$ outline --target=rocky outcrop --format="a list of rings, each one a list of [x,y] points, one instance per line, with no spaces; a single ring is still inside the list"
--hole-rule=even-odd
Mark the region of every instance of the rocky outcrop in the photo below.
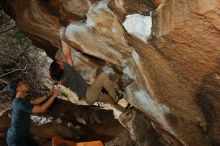
[[[127,85],[121,87],[127,94],[129,103],[141,111],[136,114],[144,113],[148,120],[141,120],[151,129],[166,143],[172,145],[180,145],[207,146],[213,144],[219,144],[219,108],[218,104],[220,78],[220,52],[219,48],[220,42],[220,25],[219,12],[220,4],[218,0],[195,0],[191,1],[185,0],[125,0],[86,0],[80,1],[74,0],[56,1],[30,0],[32,1],[18,0],[4,0],[4,4],[6,11],[14,17],[18,26],[28,37],[32,39],[34,44],[46,50],[49,56],[53,59],[57,49],[60,47],[58,28],[65,25],[66,29],[62,33],[66,42],[78,51],[76,57],[78,60],[76,67],[83,72],[84,77],[94,77],[98,69],[105,65],[112,68],[121,77],[122,85]],[[129,85],[123,83],[129,80]]]
[[[167,143],[162,139],[160,137],[155,131],[152,124],[151,125],[151,120],[146,117],[146,116],[136,109],[130,108],[130,109],[120,115],[119,120],[123,126],[127,129],[128,129],[131,134],[131,138],[135,140],[139,146],[152,146],[150,145],[161,146],[168,145],[168,143]],[[146,126],[143,126],[144,125]]]
[[[129,133],[115,118],[112,110],[101,109],[97,106],[93,106],[77,105],[67,101],[59,99],[57,99],[51,108],[46,113],[42,114],[36,114],[31,116],[31,123],[30,133],[33,138],[37,140],[40,145],[51,143],[51,139],[54,137],[61,137],[65,139],[70,139],[76,142],[101,140],[106,146],[117,145],[131,145],[133,146],[137,144],[131,139]],[[4,111],[0,116],[0,142],[1,146],[7,146],[5,141],[8,127],[10,123],[12,111],[10,109]]]

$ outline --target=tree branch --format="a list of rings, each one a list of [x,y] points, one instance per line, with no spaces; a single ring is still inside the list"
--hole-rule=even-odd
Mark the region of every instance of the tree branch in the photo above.
[[[27,65],[22,69],[16,69],[14,70],[4,74],[0,76],[0,78],[1,78],[8,75],[17,71],[22,71],[26,70],[28,65]]]
[[[7,91],[5,88],[4,90],[0,91],[0,93],[3,93]]]
[[[9,28],[1,32],[0,31],[0,35],[1,35],[11,30],[12,29],[16,28],[18,26],[16,25],[14,26]]]
[[[17,62],[12,59],[8,58],[7,59],[16,64],[17,67],[20,68]]]
[[[8,84],[8,82],[2,79],[0,79],[0,83],[1,82],[5,84]]]

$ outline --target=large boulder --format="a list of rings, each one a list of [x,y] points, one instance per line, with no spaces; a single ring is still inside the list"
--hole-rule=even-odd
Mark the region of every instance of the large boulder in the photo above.
[[[70,139],[76,142],[101,140],[106,146],[117,145],[123,145],[125,146],[130,145],[132,146],[136,144],[133,140],[130,139],[130,135],[128,131],[123,127],[115,117],[112,110],[101,109],[100,107],[95,106],[77,105],[65,100],[57,99],[54,104],[50,107],[46,113],[42,114],[31,114],[31,120],[30,135],[41,145],[45,143],[51,143],[52,137],[61,137],[65,139]],[[6,110],[0,114],[0,142],[1,146],[6,146],[6,139],[7,131],[9,127],[11,119],[12,114],[12,110]]]
[[[158,136],[162,138],[166,143],[174,145],[194,145],[205,146],[220,143],[219,112],[219,102],[218,97],[220,97],[219,89],[220,79],[220,23],[219,14],[220,2],[217,0],[194,0],[190,1],[186,0],[127,0],[114,0],[110,1],[106,0],[67,0],[63,1],[57,0],[33,0],[29,1],[23,0],[3,0],[5,10],[15,19],[17,24],[22,31],[32,40],[34,44],[46,50],[47,54],[53,59],[55,54],[60,45],[58,29],[61,25],[67,27],[63,34],[67,43],[80,53],[77,57],[80,61],[75,65],[79,70],[90,73],[93,65],[92,74],[95,74],[98,68],[104,65],[111,67],[121,76],[122,80],[126,81],[131,80],[126,88],[122,87],[128,96],[128,102],[147,116],[151,120],[152,128],[149,124],[149,121],[141,120],[146,122],[149,127],[154,129]]]

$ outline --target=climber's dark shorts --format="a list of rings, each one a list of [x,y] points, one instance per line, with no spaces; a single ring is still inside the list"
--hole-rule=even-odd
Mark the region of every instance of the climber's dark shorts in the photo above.
[[[19,136],[11,132],[8,132],[7,135],[7,142],[8,146],[39,146],[36,141],[29,136]]]

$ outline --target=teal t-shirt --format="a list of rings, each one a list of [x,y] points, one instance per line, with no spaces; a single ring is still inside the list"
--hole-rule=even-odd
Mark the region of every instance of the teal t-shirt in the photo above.
[[[74,92],[76,93],[80,101],[84,96],[85,98],[87,88],[87,84],[83,78],[81,76],[73,67],[66,63],[65,62],[64,69],[64,73],[62,79],[64,81],[63,85],[68,88],[69,88]]]
[[[14,98],[12,105],[12,117],[9,129],[8,131],[14,133],[16,135],[18,135],[23,136],[28,135],[29,130],[30,126],[30,116],[34,105],[29,102],[31,101],[24,99]]]

